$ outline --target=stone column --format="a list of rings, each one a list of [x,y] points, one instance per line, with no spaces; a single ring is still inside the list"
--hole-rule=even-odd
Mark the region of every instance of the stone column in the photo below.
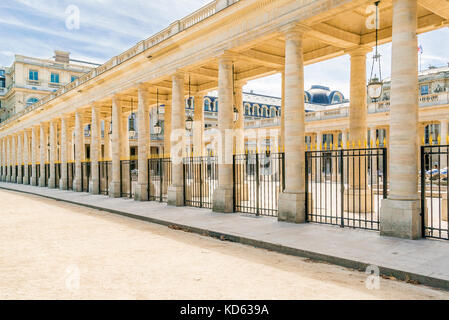
[[[32,138],[31,145],[31,152],[32,170],[31,185],[33,186],[37,186],[38,184],[38,180],[37,165],[36,167],[38,156],[38,134],[37,127],[33,126],[31,130],[31,140]]]
[[[91,119],[91,137],[90,148],[91,170],[91,179],[89,182],[89,192],[96,195],[100,193],[99,163],[101,148],[101,136],[100,113],[100,107],[97,105],[93,105],[91,112],[92,112]]]
[[[109,135],[110,127],[110,120],[109,118],[105,118],[104,123],[104,160],[110,160],[111,158],[111,138],[113,138]]]
[[[194,119],[193,126],[193,142],[194,156],[203,156],[205,151],[204,144],[204,97],[203,93],[197,93],[194,97],[194,114],[193,121]]]
[[[5,143],[5,139],[3,138],[0,139],[1,155],[1,178],[0,176],[1,181],[5,181],[6,174],[6,156]]]
[[[371,161],[371,170],[372,182],[375,183],[377,182],[378,167],[377,156],[373,154]],[[374,128],[370,128],[370,140],[369,142],[370,148],[377,148],[377,138],[376,136],[377,130],[374,126]],[[383,160],[380,157],[379,160]],[[374,154],[376,153],[378,152],[374,152]]]
[[[70,134],[68,128],[68,120],[67,116],[62,116],[61,119],[61,141],[60,145],[61,151],[61,174],[59,186],[61,190],[68,190],[68,182],[67,175],[68,177],[67,165],[70,146],[69,143],[68,135]]]
[[[12,152],[11,150],[12,158],[12,169],[11,182],[16,183],[17,181],[17,136],[14,134],[13,134],[11,139],[12,143]]]
[[[17,171],[18,169],[17,178],[17,182],[18,184],[22,184],[23,182],[23,174],[21,168],[22,170],[23,158],[23,132],[22,134],[21,132],[17,134]]]
[[[40,147],[39,151],[40,155],[40,171],[39,186],[41,187],[45,187],[46,182],[45,171],[45,165],[47,158],[47,135],[46,128],[47,130],[46,124],[42,123],[40,125]]]
[[[242,83],[235,83],[234,87],[235,95],[235,105],[238,110],[239,115],[237,120],[234,125],[235,145],[235,154],[245,154],[245,132],[244,134],[245,109],[243,103],[243,91],[242,87],[246,84]]]
[[[285,72],[284,70],[281,74],[282,80],[282,91],[281,96],[282,94],[281,101],[281,123],[280,127],[281,127],[280,133],[281,137],[280,146],[281,146],[281,150],[284,150],[285,148]]]
[[[367,140],[367,111],[366,66],[366,54],[372,50],[370,47],[359,46],[354,49],[347,51],[350,55],[351,66],[350,77],[350,96],[349,127],[350,141],[355,141],[356,147],[359,143],[363,146],[365,141]]]
[[[56,172],[57,150],[57,135],[56,133],[57,129],[57,125],[56,120],[52,120],[51,122],[50,120],[50,132],[49,136],[50,152],[50,160],[49,158],[50,166],[50,173],[49,177],[48,186],[50,188],[56,188]]]
[[[359,46],[348,51],[350,55],[351,64],[350,79],[350,90],[349,125],[349,135],[350,142],[355,144],[355,148],[363,148],[366,140],[367,142],[367,111],[366,66],[366,54],[373,50],[369,47]],[[356,157],[354,162],[351,156],[349,159],[349,187],[345,190],[345,194],[350,198],[345,202],[345,211],[361,213],[364,212],[371,212],[371,193],[367,188],[366,181],[367,174],[366,158],[362,156]]]
[[[75,144],[75,152],[74,156],[75,164],[75,175],[73,178],[73,190],[77,192],[82,192],[82,157],[84,145],[83,142],[84,131],[83,122],[83,116],[81,111],[77,111],[75,114],[75,138],[74,136]]]
[[[147,88],[142,85],[138,87],[138,108],[137,113],[138,145],[138,176],[137,187],[135,193],[135,200],[140,201],[148,201],[148,158],[150,131],[149,124],[150,126],[149,103],[149,93]]]
[[[282,111],[285,115],[285,189],[279,196],[279,211],[278,220],[299,223],[305,222],[305,117],[304,94],[304,71],[303,48],[303,39],[306,29],[302,26],[292,25],[285,30],[285,110]]]
[[[176,73],[172,78],[172,97],[171,134],[170,139],[173,143],[170,147],[170,151],[172,162],[172,184],[168,189],[168,204],[176,206],[184,206],[183,174],[183,166],[182,159],[185,152],[185,126],[184,77],[184,73]]]
[[[30,162],[30,155],[29,144],[30,146],[29,139],[29,131],[30,130],[26,129],[23,134],[23,154],[24,172],[22,184],[26,185],[30,184],[30,180],[28,167]]]
[[[165,103],[164,110],[164,157],[170,157],[171,151],[171,124],[172,118],[171,116],[172,112],[172,108],[171,103],[172,102],[168,101]]]
[[[390,132],[391,137],[390,150],[394,150],[394,156],[390,158],[390,186],[388,199],[382,199],[380,219],[380,231],[383,235],[414,239],[420,238],[422,234],[420,211],[420,202],[418,192],[418,162],[416,157],[418,150],[418,134],[417,130],[418,114],[418,74],[417,29],[417,0],[393,0],[392,57],[391,91]]]
[[[122,124],[121,117],[122,110],[121,109],[121,103],[118,96],[112,96],[112,143],[111,147],[112,155],[112,172],[111,181],[109,187],[109,196],[115,198],[121,197],[121,191],[120,168],[121,137],[120,137]]]
[[[233,200],[233,170],[232,166],[233,144],[232,132],[233,126],[233,73],[232,71],[233,61],[231,56],[224,54],[219,59],[218,99],[219,103],[218,114],[218,129],[220,133],[217,153],[218,165],[218,188],[214,191],[213,198],[213,211],[226,213],[233,212],[234,207]]]
[[[121,132],[120,136],[121,140],[121,156],[120,154],[121,159],[129,159],[130,155],[129,130],[128,123],[129,125],[129,114],[127,113],[122,113],[120,120],[121,120]]]
[[[6,165],[5,180],[6,182],[10,182],[11,172],[11,157],[10,140],[10,136],[7,136],[5,139],[6,158]]]

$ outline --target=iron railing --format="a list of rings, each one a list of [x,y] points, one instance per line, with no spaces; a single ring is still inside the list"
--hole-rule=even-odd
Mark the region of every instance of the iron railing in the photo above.
[[[45,179],[44,183],[45,187],[48,187],[48,185],[50,174],[50,165],[49,163],[45,163]]]
[[[61,172],[61,163],[57,162],[59,163],[55,163],[55,188],[59,188],[60,184]]]
[[[449,165],[449,145],[429,145],[421,147],[421,160],[420,181],[421,203],[422,233],[424,237],[443,239],[449,240],[448,207],[448,200],[447,173]]]
[[[309,222],[336,225],[343,227],[348,227],[375,230],[379,230],[379,216],[381,199],[387,197],[387,148],[369,148],[367,149],[350,149],[311,151],[306,152],[305,170],[306,174],[306,217]]]
[[[81,178],[82,176],[81,183],[81,188],[82,192],[89,192],[89,182],[91,178],[91,162],[89,161],[83,161],[81,164]]]
[[[190,206],[202,208],[212,208],[213,196],[214,191],[218,186],[218,169],[217,158],[212,156],[208,156],[206,157],[189,157],[183,159],[184,194],[184,203],[186,206]]]
[[[75,166],[74,162],[67,162],[67,189],[69,190],[73,190],[73,182],[75,175]]]
[[[148,160],[148,191],[148,199],[151,201],[167,202],[167,194],[168,188],[171,184],[172,181],[171,176],[171,158],[152,158]]]
[[[109,188],[110,176],[112,173],[112,161],[99,161],[99,190],[100,194],[107,195],[109,194]]]
[[[120,160],[120,178],[121,184],[120,191],[121,197],[125,197],[132,198],[134,197],[135,190],[135,186],[137,182],[138,170],[138,160]]]
[[[278,203],[279,195],[284,189],[284,183],[285,179],[284,174],[284,153],[277,153],[265,152],[263,153],[250,153],[239,155],[234,155],[233,160],[234,190],[234,211],[250,213],[257,215],[278,216]]]

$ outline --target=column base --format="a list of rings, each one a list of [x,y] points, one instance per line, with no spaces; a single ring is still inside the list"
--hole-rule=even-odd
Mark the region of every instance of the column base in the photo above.
[[[182,186],[173,186],[173,185],[168,188],[167,195],[168,199],[167,204],[173,206],[184,206],[184,191]]]
[[[347,212],[362,213],[366,213],[364,212],[370,213],[372,209],[371,203],[372,201],[371,191],[368,186],[368,189],[361,189],[355,188],[346,189],[344,192],[344,211]]]
[[[29,185],[29,177],[28,176],[24,176],[23,179],[22,183],[25,185]]]
[[[90,193],[94,195],[98,195],[100,193],[99,186],[99,180],[97,179],[93,179],[89,181],[89,193]]]
[[[67,178],[61,178],[59,182],[59,189],[62,190],[68,190],[68,182]]]
[[[404,200],[382,199],[380,213],[380,235],[409,239],[418,239],[422,237],[422,226],[420,212],[420,200]]]
[[[213,197],[213,205],[212,210],[215,212],[226,213],[230,213],[234,212],[233,186],[229,187],[218,187],[218,188],[214,190]]]
[[[111,182],[109,185],[109,197],[114,198],[120,198],[121,196],[121,183],[119,182]]]
[[[23,177],[18,177],[17,180],[17,182],[15,183],[19,184],[23,184]]]
[[[78,192],[82,192],[82,188],[81,179],[74,178],[73,181],[73,191]]]
[[[278,215],[278,221],[282,221],[296,223],[305,223],[305,192],[299,193],[294,193],[284,192],[279,194]]]
[[[39,187],[45,187],[46,182],[45,181],[45,177],[40,177],[39,180]]]
[[[48,188],[55,189],[56,187],[56,182],[54,178],[50,178],[48,181]]]
[[[137,183],[136,186],[135,191],[134,200],[139,201],[148,201],[148,184],[146,183]]]
[[[37,186],[38,184],[38,178],[36,177],[31,177],[31,181],[30,182],[32,186]]]

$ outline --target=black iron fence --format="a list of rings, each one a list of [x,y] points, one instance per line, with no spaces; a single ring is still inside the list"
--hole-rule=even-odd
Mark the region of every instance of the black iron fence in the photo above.
[[[259,215],[277,216],[278,212],[278,203],[279,195],[284,189],[284,153],[277,153],[266,152],[262,153],[250,153],[239,155],[234,155],[233,161],[234,181],[234,211],[243,212]]]
[[[421,203],[421,212],[423,231],[423,237],[443,239],[449,240],[448,207],[448,188],[447,184],[449,161],[449,145],[429,145],[421,147],[421,160],[420,181]]]
[[[73,161],[67,163],[67,185],[68,190],[73,190],[74,188],[73,181],[74,183],[75,171],[75,164]]]
[[[206,157],[189,157],[183,159],[184,192],[184,199],[185,205],[190,206],[204,208],[212,208],[213,195],[214,191],[218,186],[218,169],[217,158],[212,156],[208,156]]]
[[[55,162],[55,188],[59,188],[60,184],[61,172],[61,163],[57,162],[56,164]]]
[[[152,158],[148,160],[148,199],[151,201],[167,202],[167,194],[168,188],[171,184],[172,181],[171,176],[171,162],[170,158]]]
[[[112,162],[110,161],[99,161],[99,190],[100,194],[107,195],[109,194],[109,188],[110,176],[112,173]]]
[[[381,199],[387,197],[387,148],[368,148],[366,149],[348,149],[313,151],[306,152],[305,168],[306,172],[306,213],[308,222],[337,225],[344,227],[348,227],[375,230],[379,230],[379,216]]]
[[[138,170],[138,160],[120,160],[120,173],[121,187],[120,189],[121,197],[125,197],[132,198],[134,197],[135,190],[137,182]]]
[[[89,192],[89,184],[91,177],[91,162],[89,161],[83,161],[81,164],[81,178],[82,176],[81,183],[81,190],[84,192]]]

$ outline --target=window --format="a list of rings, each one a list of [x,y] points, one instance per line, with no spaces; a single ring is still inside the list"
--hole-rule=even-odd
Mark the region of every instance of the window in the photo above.
[[[50,82],[55,83],[59,83],[59,74],[57,73],[51,73],[51,78]]]
[[[420,89],[421,88],[420,92],[421,94],[422,95],[427,95],[429,92],[429,86],[427,85],[421,85]]]
[[[5,88],[6,84],[5,78],[0,77],[0,88]]]
[[[205,111],[209,111],[210,109],[210,103],[209,99],[205,99],[204,102],[204,109]]]
[[[5,74],[5,70],[0,70],[0,77],[3,77]]]
[[[34,70],[30,70],[29,73],[29,80],[36,81],[38,81],[38,71]]]
[[[77,78],[78,80],[78,76],[72,75],[71,78],[71,82],[74,82]]]
[[[33,97],[31,98],[29,98],[26,103],[26,105],[27,107],[39,101],[37,98]]]

